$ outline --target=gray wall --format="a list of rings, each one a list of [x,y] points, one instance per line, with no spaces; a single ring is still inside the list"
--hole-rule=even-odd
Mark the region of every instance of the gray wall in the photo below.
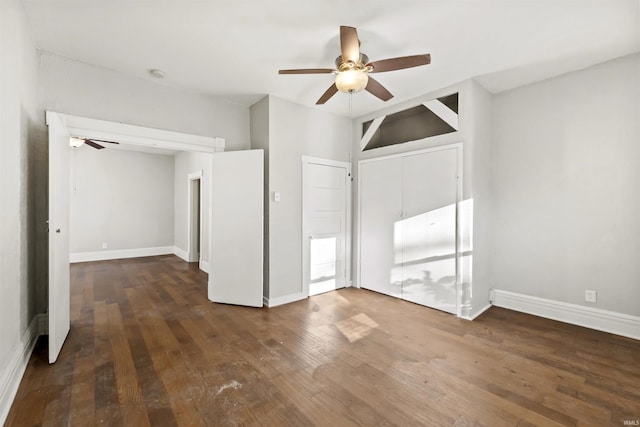
[[[471,97],[469,109],[470,113],[469,122],[468,140],[464,147],[465,173],[463,177],[466,187],[462,208],[471,212],[472,229],[470,245],[463,244],[463,250],[471,249],[471,277],[463,275],[464,280],[472,282],[471,295],[463,295],[463,299],[469,298],[471,307],[466,316],[473,318],[489,305],[488,295],[492,285],[490,274],[490,262],[492,254],[492,193],[491,174],[492,148],[493,96],[480,85],[473,81],[469,81],[469,88]]]
[[[636,54],[497,95],[494,99],[493,170],[493,236],[492,277],[495,288],[565,302],[590,306],[632,315],[640,315],[640,224],[640,200],[638,186],[640,178],[640,55]],[[585,288],[598,291],[598,302],[594,305],[583,302]]]
[[[37,311],[35,289],[35,199],[34,194],[37,158],[43,156],[38,151],[38,136],[35,124],[37,120],[36,95],[37,57],[33,42],[30,37],[22,8],[18,1],[8,0],[2,2],[0,18],[0,296],[0,378],[8,379],[6,370],[15,366],[8,364],[13,357],[29,357],[23,354],[26,344],[24,338],[29,325]],[[0,396],[0,411],[7,409],[4,396]],[[0,383],[0,392],[7,392],[4,388],[8,384]],[[5,414],[0,412],[0,423]]]
[[[96,252],[104,250],[101,243],[107,243],[107,251],[174,246],[174,156],[164,155],[114,149],[105,144],[107,148],[100,150],[84,145],[78,148],[73,149],[71,154],[70,253]]]
[[[250,121],[251,149],[262,149],[264,153],[264,192],[263,196],[264,204],[264,222],[263,227],[264,231],[263,246],[263,264],[264,268],[263,273],[263,295],[269,296],[269,203],[269,101],[269,97],[267,96],[250,107]]]
[[[188,225],[188,208],[189,174],[195,173],[202,170],[203,174],[200,189],[202,202],[201,213],[201,257],[207,264],[209,260],[209,220],[212,165],[212,155],[208,153],[192,152],[181,152],[175,155],[175,164],[174,193],[175,199],[174,203],[175,221],[173,229],[173,240],[176,247],[183,252],[188,252],[188,236],[189,232]]]

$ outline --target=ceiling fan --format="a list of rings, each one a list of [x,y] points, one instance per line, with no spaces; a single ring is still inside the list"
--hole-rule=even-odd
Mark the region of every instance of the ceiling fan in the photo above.
[[[85,144],[92,147],[96,149],[102,149],[106,147],[97,142],[115,144],[119,144],[118,142],[102,140],[93,139],[77,137],[71,137],[70,141],[70,145],[77,148]]]
[[[370,77],[369,73],[386,72],[430,64],[430,54],[424,54],[392,58],[369,62],[369,57],[360,51],[360,41],[358,37],[356,28],[347,26],[340,26],[340,35],[341,55],[335,59],[336,69],[324,68],[279,70],[279,74],[326,74],[331,73],[335,74],[335,81],[317,101],[315,105],[324,104],[338,91],[349,93],[354,93],[364,89],[385,102],[394,96],[376,80]]]

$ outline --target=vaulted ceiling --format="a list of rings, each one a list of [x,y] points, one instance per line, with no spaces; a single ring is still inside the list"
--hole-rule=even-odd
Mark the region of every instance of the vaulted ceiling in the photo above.
[[[23,0],[37,48],[129,75],[152,80],[149,69],[162,69],[167,76],[155,83],[226,98],[249,106],[267,93],[311,107],[332,82],[332,75],[278,75],[278,70],[284,68],[332,68],[339,53],[339,25],[357,26],[362,51],[372,60],[422,53],[431,53],[432,65],[375,75],[396,97],[385,103],[365,92],[353,95],[353,115],[357,116],[473,77],[494,93],[624,55],[640,51],[640,0],[634,0],[384,0],[212,0],[208,1],[178,0]],[[343,115],[348,113],[348,94],[338,94],[323,106],[313,107]]]

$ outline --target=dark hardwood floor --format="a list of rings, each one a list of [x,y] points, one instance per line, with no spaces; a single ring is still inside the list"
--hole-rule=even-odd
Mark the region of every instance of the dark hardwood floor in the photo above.
[[[270,425],[373,426],[404,425],[464,426],[633,425],[640,420],[640,342],[494,307],[474,322],[365,290],[344,289],[275,308],[256,309],[210,303],[206,296],[206,275],[173,255],[72,265],[72,326],[58,362],[48,366],[45,339],[38,342],[7,420],[7,426],[121,425],[128,426]]]

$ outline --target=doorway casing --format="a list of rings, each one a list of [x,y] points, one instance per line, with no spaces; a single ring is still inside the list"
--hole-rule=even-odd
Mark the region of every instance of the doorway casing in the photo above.
[[[66,302],[69,298],[69,281],[60,279],[70,275],[68,234],[69,214],[68,208],[61,215],[59,210],[55,212],[51,208],[58,205],[55,200],[67,200],[70,189],[68,173],[60,175],[62,168],[49,168],[49,202],[50,206],[48,223],[49,235],[49,267],[50,275],[47,289],[49,301],[47,321],[50,345],[49,363],[55,362],[69,331],[69,315],[70,307],[66,304],[57,304],[55,298]],[[55,133],[82,136],[86,138],[120,142],[120,144],[154,148],[163,148],[184,151],[211,153],[224,151],[225,145],[224,138],[198,136],[171,131],[69,115],[55,112],[46,111],[46,122],[51,132]],[[58,144],[69,144],[62,138],[57,138]],[[68,155],[69,150],[62,150],[61,156]],[[67,256],[58,256],[65,251]],[[54,251],[59,251],[56,257]],[[53,276],[50,271],[56,271]],[[210,217],[209,224],[211,230]]]
[[[203,211],[203,171],[200,170],[195,172],[188,174],[187,209],[188,232],[187,255],[188,262],[199,262],[199,268],[208,273],[208,270],[203,264],[203,259],[201,251],[202,233],[201,221],[203,217],[202,213]]]

